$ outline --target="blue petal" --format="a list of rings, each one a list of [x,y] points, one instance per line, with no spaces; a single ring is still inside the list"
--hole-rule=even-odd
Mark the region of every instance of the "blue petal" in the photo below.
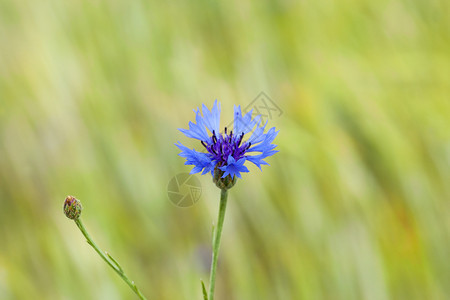
[[[189,123],[189,130],[185,129],[178,129],[182,132],[188,137],[190,138],[194,138],[203,141],[207,141],[209,138],[201,116],[198,110],[196,113],[196,120],[197,124],[190,122]]]
[[[262,152],[274,149],[277,146],[270,143],[275,139],[275,138],[279,132],[279,130],[277,131],[276,132],[274,127],[273,127],[265,134],[263,134],[258,138],[263,140],[260,144],[253,145],[246,151],[248,152]]]
[[[261,170],[261,165],[269,165],[268,163],[263,160],[263,159],[276,153],[280,151],[274,150],[269,150],[271,151],[263,152],[262,154],[251,156],[247,156],[246,159],[254,164]]]
[[[261,126],[257,126],[255,130],[253,132],[251,136],[248,140],[247,142],[252,143],[252,145],[254,145],[263,141],[265,137],[264,132],[266,126],[268,122],[268,119],[265,124]]]
[[[255,125],[259,125],[261,121],[261,117],[262,116],[258,115],[253,118],[252,117],[253,113],[253,109],[248,112],[242,118],[244,125],[245,123],[245,128],[243,128],[249,131],[244,131],[245,134],[253,130],[253,128]]]
[[[218,106],[217,99],[216,99],[212,108],[210,112],[206,105],[202,104],[203,122],[205,126],[209,129],[211,133],[215,130],[215,133],[219,133],[220,129],[220,110],[221,112],[220,106],[220,102]]]
[[[232,164],[236,162],[236,161],[232,155],[229,155],[227,159],[227,164]]]
[[[203,174],[204,174],[214,169],[216,163],[211,157],[208,153],[204,153],[196,151],[185,146],[178,142],[180,144],[174,144],[182,151],[179,155],[186,158],[185,165],[194,165],[194,167],[190,173],[192,174],[197,173],[203,170]]]
[[[244,157],[236,161],[232,155],[230,155],[227,160],[227,165],[218,168],[225,172],[224,173],[222,177],[223,178],[224,178],[228,175],[235,176],[235,175],[239,178],[241,178],[240,172],[249,172],[248,168],[244,165],[246,158]]]
[[[241,109],[240,105],[238,106],[234,106],[234,125],[233,129],[236,136],[239,136],[243,131],[243,127],[244,129],[245,125],[243,122]]]
[[[243,116],[242,117],[242,113],[240,105],[238,106],[234,106],[234,132],[235,132],[237,136],[243,133],[245,134],[253,130],[254,127],[260,123],[260,116],[258,116],[253,119],[252,118],[253,109]]]

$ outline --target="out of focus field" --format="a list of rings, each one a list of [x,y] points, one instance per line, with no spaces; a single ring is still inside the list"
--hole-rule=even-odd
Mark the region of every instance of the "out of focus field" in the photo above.
[[[178,208],[168,200],[166,190],[169,180],[178,173],[189,171],[173,143],[180,141],[192,147],[202,148],[177,131],[195,119],[192,110],[205,102],[210,108],[215,98],[222,102],[222,127],[232,119],[233,104],[247,105],[263,90],[284,112],[268,122],[281,130],[276,140],[279,151],[260,172],[255,166],[231,191],[222,242],[216,289],[216,299],[450,299],[450,6],[448,1],[226,1],[187,1],[183,2],[95,0],[65,1],[0,0],[0,299],[135,299],[135,295],[87,244],[73,222],[64,217],[61,204],[69,193],[83,201],[83,222],[101,248],[110,252],[149,299],[201,299],[200,279],[208,280],[212,221],[216,221],[219,193],[209,176],[198,176],[203,187],[201,200],[192,208]]]

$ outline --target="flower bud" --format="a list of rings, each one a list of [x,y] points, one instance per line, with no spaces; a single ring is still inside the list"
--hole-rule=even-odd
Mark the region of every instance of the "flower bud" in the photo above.
[[[79,200],[72,196],[67,196],[64,203],[64,212],[65,214],[69,219],[76,220],[80,217],[82,209],[82,206]]]
[[[222,178],[224,171],[220,170],[218,166],[216,166],[214,170],[213,182],[215,183],[217,187],[223,190],[227,190],[234,186],[236,182],[236,176],[231,177],[231,175],[227,175],[226,177]]]

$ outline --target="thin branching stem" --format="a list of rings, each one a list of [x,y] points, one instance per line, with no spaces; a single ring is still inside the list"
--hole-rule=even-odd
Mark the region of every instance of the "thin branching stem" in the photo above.
[[[79,218],[74,221],[86,239],[89,245],[91,245],[94,249],[107,264],[120,276],[137,295],[141,299],[146,300],[145,296],[141,292],[137,287],[134,282],[135,281],[130,280],[124,272],[122,268],[116,260],[112,258],[112,256],[106,252],[101,251],[99,247],[95,243],[92,239],[89,234],[86,230],[80,218]]]

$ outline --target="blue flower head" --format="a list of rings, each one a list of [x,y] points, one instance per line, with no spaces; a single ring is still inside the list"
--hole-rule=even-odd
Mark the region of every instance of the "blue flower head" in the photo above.
[[[203,104],[202,107],[202,116],[199,109],[195,110],[196,116],[196,123],[189,122],[189,129],[178,129],[190,138],[198,139],[207,151],[201,152],[190,149],[179,142],[175,145],[182,151],[179,155],[186,158],[185,165],[194,165],[191,174],[202,172],[202,175],[210,172],[214,177],[227,178],[235,181],[236,177],[241,178],[241,172],[249,172],[248,168],[243,164],[247,161],[250,161],[261,169],[261,165],[269,165],[263,160],[279,151],[273,149],[278,145],[271,144],[279,131],[275,131],[274,127],[264,133],[267,122],[262,125],[260,116],[252,117],[253,109],[243,116],[239,105],[234,107],[234,121],[233,130],[229,130],[226,126],[221,134],[219,128],[220,124],[220,103],[218,104],[216,100],[211,111]]]

